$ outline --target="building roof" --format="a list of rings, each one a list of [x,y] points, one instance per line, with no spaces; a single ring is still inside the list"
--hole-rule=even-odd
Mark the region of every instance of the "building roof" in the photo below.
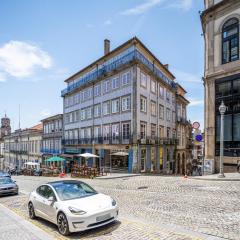
[[[43,130],[43,124],[41,123],[38,124],[30,128],[32,130],[39,130],[39,131]]]
[[[107,54],[101,57],[89,65],[82,69],[65,80],[65,82],[68,82],[72,80],[73,78],[87,70],[89,68],[91,68],[96,65],[101,61],[104,59],[109,57],[118,51],[122,48],[123,48],[128,45],[139,44],[143,47],[143,49],[149,53],[162,68],[174,79],[175,79],[175,77],[164,64],[161,63],[158,58],[156,58],[152,52],[135,36],[116,48],[111,51]]]
[[[41,122],[49,121],[62,118],[63,116],[63,114],[58,114],[51,116],[41,120]]]

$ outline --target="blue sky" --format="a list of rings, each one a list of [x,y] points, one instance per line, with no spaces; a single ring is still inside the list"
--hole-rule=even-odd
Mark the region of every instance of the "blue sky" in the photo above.
[[[188,91],[187,97],[191,102],[188,108],[188,118],[192,121],[197,120],[203,125],[203,87],[201,79],[203,75],[203,56],[204,50],[202,33],[199,15],[199,11],[203,10],[203,0],[123,0],[119,1],[107,0],[50,0],[33,1],[29,0],[9,0],[0,2],[0,116],[4,116],[5,110],[12,121],[13,129],[18,128],[18,109],[20,104],[21,120],[21,128],[29,127],[37,123],[45,117],[62,112],[62,99],[60,95],[61,90],[66,87],[64,81],[69,76],[103,55],[103,41],[106,37],[111,40],[111,50],[136,35],[163,63],[168,63],[172,72],[176,77],[177,81]]]

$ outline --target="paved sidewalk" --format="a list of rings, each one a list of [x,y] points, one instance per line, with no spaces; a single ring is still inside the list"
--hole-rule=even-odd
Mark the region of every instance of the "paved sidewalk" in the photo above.
[[[5,239],[17,240],[21,239],[22,240],[53,240],[54,238],[48,234],[31,223],[25,220],[7,208],[0,204],[0,240],[7,240]]]
[[[96,177],[96,179],[111,179],[120,178],[124,178],[133,177],[140,176],[140,174],[124,173],[109,173],[105,176]]]
[[[236,173],[238,172],[234,173],[225,173],[225,178],[219,178],[218,175],[220,174],[216,174],[200,176],[189,177],[189,178],[197,180],[201,180],[216,181],[240,181],[240,173]]]

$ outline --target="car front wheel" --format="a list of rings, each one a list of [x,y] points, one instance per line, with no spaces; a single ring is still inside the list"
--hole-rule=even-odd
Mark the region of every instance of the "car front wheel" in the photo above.
[[[69,235],[70,233],[67,219],[65,215],[66,214],[60,213],[59,212],[57,219],[58,231],[59,229],[60,234],[64,235],[65,236]]]
[[[28,206],[29,214],[30,219],[35,219],[36,217],[34,207],[32,203],[30,202]]]

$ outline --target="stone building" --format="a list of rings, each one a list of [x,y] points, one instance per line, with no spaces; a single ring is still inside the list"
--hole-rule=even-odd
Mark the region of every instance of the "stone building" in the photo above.
[[[176,153],[175,158],[176,156],[175,173],[178,174],[186,174],[187,163],[191,163],[192,159],[192,127],[191,123],[187,120],[187,106],[189,103],[185,96],[187,92],[186,91],[180,84],[177,84],[176,95],[176,120],[177,138],[178,140],[176,148]]]
[[[240,158],[240,70],[239,45],[240,1],[238,0],[205,0],[205,10],[201,13],[201,18],[205,42],[205,71],[204,75],[205,97],[205,159],[212,167],[212,172],[219,172],[220,136],[220,119],[219,106],[223,100],[228,109],[225,114],[224,149],[224,171],[235,171],[237,162]]]
[[[176,85],[175,78],[166,65],[163,65],[143,43],[138,38],[134,37],[110,52],[110,40],[105,40],[104,56],[103,56],[64,81],[67,83],[67,88],[62,91],[64,107],[63,119],[64,123],[64,153],[72,156],[72,159],[77,158],[77,154],[87,152],[91,152],[100,156],[99,160],[92,159],[87,163],[94,166],[102,166],[109,167],[113,169],[131,172],[161,172],[170,173],[174,172],[175,164],[174,154],[176,145]]]
[[[5,148],[4,155],[4,160],[5,168],[13,168],[17,167],[19,169],[23,167],[24,167],[27,162],[34,162],[41,163],[42,155],[40,151],[41,150],[42,134],[42,124],[37,124],[39,125],[33,126],[33,127],[21,130],[17,130],[12,133],[4,138],[4,144]]]
[[[62,154],[62,133],[63,123],[62,125],[63,119],[63,114],[58,114],[53,116],[52,116],[42,120],[41,121],[43,125],[42,147],[41,150],[43,160],[53,156],[57,156],[61,154]]]
[[[6,115],[5,113],[5,116],[1,119],[0,136],[0,170],[3,170],[5,168],[4,163],[4,137],[10,134],[11,134],[11,129],[10,120]]]

